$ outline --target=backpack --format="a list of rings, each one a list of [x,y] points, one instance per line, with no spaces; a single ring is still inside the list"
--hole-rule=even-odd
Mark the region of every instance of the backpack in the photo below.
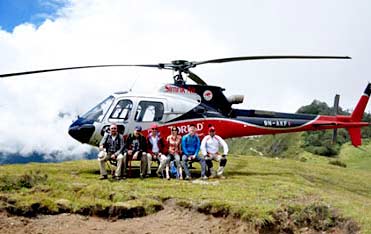
[[[171,161],[170,164],[170,175],[175,177],[179,176],[176,174],[178,174],[177,167],[175,165],[174,161]]]

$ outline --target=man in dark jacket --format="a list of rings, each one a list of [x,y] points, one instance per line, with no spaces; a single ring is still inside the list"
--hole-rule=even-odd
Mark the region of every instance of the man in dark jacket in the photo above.
[[[125,156],[124,154],[125,161],[128,160],[139,160],[141,161],[140,166],[140,178],[143,178],[142,179],[146,177],[148,161],[146,154],[147,149],[147,145],[146,138],[141,134],[141,130],[142,130],[141,126],[136,126],[133,133],[129,134],[126,141]],[[124,171],[124,175],[126,172],[126,164],[125,162]]]
[[[121,175],[124,158],[123,154],[124,145],[125,147],[124,141],[122,135],[118,133],[117,129],[117,125],[113,124],[110,127],[110,131],[104,135],[99,145],[99,149],[100,151],[98,155],[98,159],[100,168],[100,175],[101,175],[100,179],[107,179],[107,172],[105,168],[106,161],[112,160],[117,161],[117,167],[115,173],[115,178],[120,181],[122,174]]]

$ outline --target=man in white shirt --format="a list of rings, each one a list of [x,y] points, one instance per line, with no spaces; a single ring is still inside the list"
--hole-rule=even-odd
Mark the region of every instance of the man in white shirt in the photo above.
[[[215,129],[212,125],[209,129],[209,135],[205,136],[203,139],[201,143],[201,151],[206,160],[206,165],[207,165],[210,172],[210,177],[214,177],[217,176],[220,178],[225,178],[223,175],[224,169],[227,161],[226,157],[228,153],[228,146],[224,140],[219,136],[215,134]],[[213,165],[212,160],[218,161],[219,163],[219,167],[216,174],[213,170]],[[223,148],[223,153],[222,155],[218,152],[221,145]]]

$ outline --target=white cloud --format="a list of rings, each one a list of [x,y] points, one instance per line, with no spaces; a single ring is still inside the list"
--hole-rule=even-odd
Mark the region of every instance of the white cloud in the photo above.
[[[225,87],[227,95],[236,93],[245,94],[246,102],[243,107],[284,111],[293,111],[315,99],[331,102],[336,92],[342,94],[341,103],[345,108],[352,108],[363,90],[370,74],[368,62],[371,32],[366,24],[371,21],[371,4],[367,1],[312,1],[308,2],[286,1],[236,1],[230,2],[202,1],[167,1],[71,0],[67,6],[59,10],[58,17],[53,20],[48,19],[37,28],[29,24],[18,25],[11,34],[0,29],[0,73],[69,66],[117,63],[127,64],[168,62],[177,59],[202,60],[222,57],[271,54],[348,55],[353,57],[353,61],[260,61],[201,66],[193,70],[209,83]],[[70,138],[67,133],[68,126],[76,115],[84,112],[114,91],[127,89],[137,80],[134,90],[147,91],[157,88],[160,84],[171,81],[171,72],[147,69],[115,68],[40,74],[0,80],[0,151],[26,153],[38,151],[48,154],[58,151],[68,152],[62,158],[71,153],[79,155],[89,150],[89,146],[84,146]],[[60,112],[68,112],[72,115],[58,118]]]

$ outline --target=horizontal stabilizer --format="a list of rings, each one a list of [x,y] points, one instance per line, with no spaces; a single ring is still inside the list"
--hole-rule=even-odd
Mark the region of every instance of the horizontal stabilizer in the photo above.
[[[315,123],[312,125],[316,127],[325,126],[335,126],[338,124],[334,122],[324,122],[322,123]]]

